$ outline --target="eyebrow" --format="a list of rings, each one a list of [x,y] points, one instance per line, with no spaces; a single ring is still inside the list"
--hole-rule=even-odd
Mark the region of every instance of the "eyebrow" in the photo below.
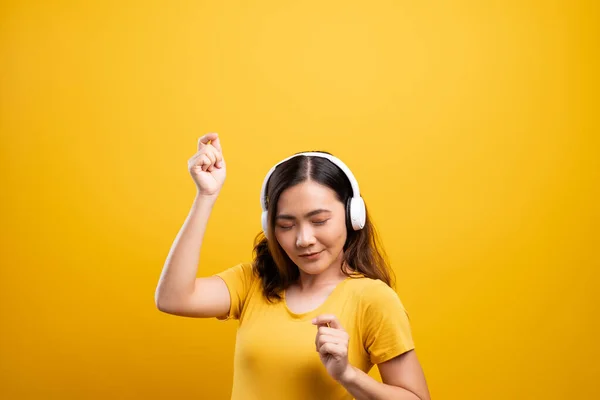
[[[322,213],[331,213],[331,211],[326,209],[316,209],[304,215],[305,219],[315,215]],[[276,219],[282,219],[293,220],[297,219],[294,216],[286,214],[281,214],[276,217]]]

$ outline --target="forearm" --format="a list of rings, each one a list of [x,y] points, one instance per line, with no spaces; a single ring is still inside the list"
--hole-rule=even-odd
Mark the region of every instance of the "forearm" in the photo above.
[[[167,257],[156,289],[155,296],[156,304],[166,305],[171,302],[177,302],[179,298],[193,292],[198,268],[201,247],[209,218],[216,200],[216,196],[203,196],[198,194],[195,198],[189,213],[173,244]]]
[[[377,381],[361,370],[354,367],[350,367],[349,372],[340,380],[340,384],[357,400],[422,400],[415,394],[407,390],[397,386],[388,385]]]

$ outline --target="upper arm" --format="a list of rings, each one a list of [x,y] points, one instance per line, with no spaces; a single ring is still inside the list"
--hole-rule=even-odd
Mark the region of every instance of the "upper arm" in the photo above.
[[[210,318],[214,317],[221,318],[226,316],[229,312],[231,304],[230,296],[228,288],[223,279],[217,276],[196,278],[193,292],[189,296],[178,299],[178,301],[168,305],[159,305],[159,309],[164,312],[175,315],[202,318]]]
[[[383,383],[390,385],[401,387],[415,394],[420,400],[430,400],[430,396],[423,370],[414,350],[411,350],[379,364],[378,367]]]
[[[363,293],[360,306],[362,338],[364,347],[368,354],[372,364],[380,364],[398,355],[413,349],[414,345],[408,313],[405,309],[396,292],[381,281],[377,281]]]

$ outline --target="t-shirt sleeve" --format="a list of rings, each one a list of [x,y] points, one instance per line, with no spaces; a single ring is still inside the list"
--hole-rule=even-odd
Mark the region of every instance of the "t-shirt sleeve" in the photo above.
[[[378,281],[363,295],[362,316],[363,343],[372,363],[377,364],[387,361],[414,348],[412,334],[408,314],[396,292],[383,282]]]
[[[223,279],[229,291],[231,304],[228,316],[217,318],[221,320],[239,319],[245,304],[252,285],[255,279],[252,263],[241,263],[214,275]]]

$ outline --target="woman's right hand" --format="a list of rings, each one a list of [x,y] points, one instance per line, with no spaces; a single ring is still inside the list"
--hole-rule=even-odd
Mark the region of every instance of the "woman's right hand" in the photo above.
[[[210,133],[201,137],[198,141],[198,151],[188,161],[188,169],[198,189],[198,194],[203,195],[217,195],[221,189],[224,183],[226,175],[226,169],[219,138],[217,133]]]

